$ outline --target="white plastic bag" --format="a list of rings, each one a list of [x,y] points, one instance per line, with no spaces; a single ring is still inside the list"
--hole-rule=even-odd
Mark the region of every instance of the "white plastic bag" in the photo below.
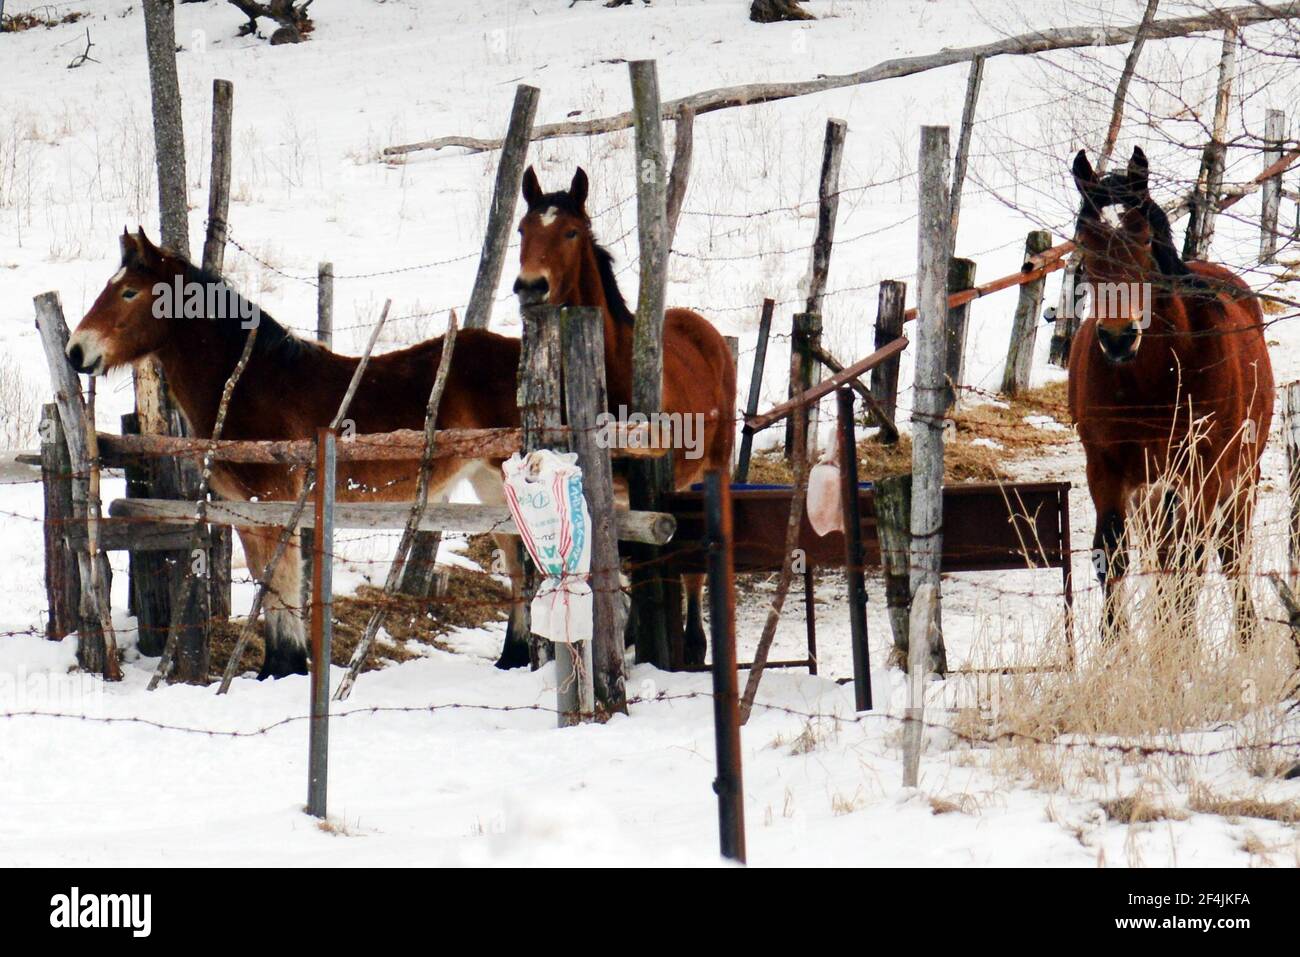
[[[544,449],[530,453],[525,459],[516,454],[503,464],[507,502],[524,544],[540,572],[544,577],[530,606],[533,632],[551,640],[566,643],[589,640],[593,633],[593,599],[589,583],[591,540],[591,521],[582,486],[582,474],[575,453],[558,453]]]
[[[830,448],[810,471],[807,496],[807,510],[809,522],[818,536],[824,536],[833,531],[843,531],[843,508],[841,491],[840,442],[833,441]]]

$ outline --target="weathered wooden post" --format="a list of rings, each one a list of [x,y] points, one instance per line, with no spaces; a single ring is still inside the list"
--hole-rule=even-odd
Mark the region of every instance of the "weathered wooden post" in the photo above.
[[[331,428],[321,428],[317,430],[314,540],[310,643],[310,701],[308,813],[319,818],[326,818],[328,765],[329,709],[330,690],[329,683],[332,643],[332,579],[337,433]]]
[[[1183,249],[1183,258],[1189,260],[1206,258],[1213,240],[1219,195],[1221,191],[1226,157],[1226,137],[1231,99],[1231,89],[1235,71],[1238,30],[1235,23],[1224,30],[1223,36],[1211,139],[1203,149],[1201,164],[1196,184],[1190,200],[1190,213]]]
[[[976,56],[971,60],[954,168],[950,200],[950,255],[954,255],[960,216],[960,207],[968,161],[970,143],[977,104],[981,86],[984,64],[984,56]]]
[[[1300,586],[1300,380],[1285,385],[1284,437],[1288,467],[1289,518],[1288,551],[1290,571],[1288,579],[1293,590]]]
[[[465,328],[487,328],[503,267],[526,161],[528,147],[540,92],[538,88],[521,84],[516,87],[516,93],[498,167],[488,221],[477,273],[465,317]]]
[[[90,476],[92,465],[92,448],[85,408],[78,378],[65,357],[69,334],[57,292],[47,292],[35,297],[36,323],[45,353],[69,457],[73,527],[79,532],[89,529],[93,511],[98,505],[90,496]],[[92,537],[88,533],[83,544],[76,547],[79,584],[78,663],[84,670],[102,673],[106,680],[121,680],[121,673],[107,599],[108,564],[105,555],[94,553]]]
[[[892,659],[902,666],[906,666],[908,653],[909,619],[911,603],[910,570],[911,473],[880,478],[875,483],[875,507],[878,537],[881,556],[887,609],[893,637],[894,651]]]
[[[949,242],[948,161],[948,128],[924,126],[921,131],[919,171],[919,216],[917,321],[913,424],[913,473],[910,564],[913,601],[909,621],[909,690],[904,749],[904,786],[917,787],[924,715],[924,696],[927,676],[934,671],[943,672],[942,641],[937,629],[942,545],[943,426],[946,408],[943,364]]]
[[[1261,211],[1260,263],[1271,263],[1275,261],[1279,231],[1279,216],[1282,191],[1282,175],[1280,172],[1265,181],[1263,185]],[[1284,111],[1269,108],[1266,115],[1266,127],[1265,138],[1267,146],[1264,156],[1265,170],[1282,159],[1282,148],[1286,135],[1286,121]]]
[[[561,430],[561,404],[562,356],[559,324],[554,321],[554,307],[534,306],[521,310],[522,328],[518,396],[523,434],[521,455],[542,448],[566,449],[566,438]],[[529,627],[528,636],[531,668],[536,670],[553,658],[551,642],[532,633]],[[524,550],[527,580],[523,601],[526,619],[536,583],[532,561]]]
[[[789,387],[789,395],[793,397],[807,390],[813,385],[818,363],[815,354],[821,344],[822,322],[820,314],[806,312],[793,314],[791,330],[791,346],[795,361],[792,365],[792,374]],[[803,434],[810,448],[815,445],[815,418],[813,414],[816,404],[810,403],[801,406],[793,412],[786,422],[786,459],[793,461],[796,428],[794,420],[797,415],[802,421]]]
[[[882,280],[878,295],[878,311],[875,329],[874,346],[879,349],[902,336],[903,331],[906,293],[906,284],[895,280]],[[891,421],[895,420],[896,414],[900,368],[900,357],[894,356],[874,368],[871,373],[870,386],[872,394]],[[897,436],[883,431],[880,440],[887,445],[897,441]]]
[[[947,309],[945,333],[946,408],[953,409],[961,398],[961,388],[965,383],[964,360],[968,337],[969,303]],[[948,294],[972,289],[975,284],[976,263],[972,260],[951,258],[948,267]]]
[[[656,62],[642,59],[629,63],[635,130],[637,185],[638,240],[640,256],[639,290],[633,339],[632,411],[648,415],[662,410],[663,350],[662,336],[668,260],[665,153]],[[657,569],[657,550],[638,548],[632,552],[635,562],[632,579],[632,619],[636,637],[636,660],[668,668],[672,660],[664,584]],[[660,496],[670,489],[672,481],[671,457],[634,462],[630,470],[630,498],[633,509],[656,510]]]
[[[745,415],[757,415],[765,367],[766,354],[775,303],[771,298],[764,298],[758,330],[749,391],[745,407]],[[742,435],[738,461],[735,472],[735,483],[744,484],[747,480],[753,444],[753,433],[747,430]]]
[[[334,264],[330,262],[319,262],[318,267],[317,290],[317,325],[316,340],[332,351],[333,343],[334,273]]]
[[[667,221],[665,243],[670,249],[673,241],[688,185],[693,149],[693,130],[695,111],[689,106],[684,106],[678,111],[675,122],[674,150],[666,203]]]
[[[1006,395],[1016,395],[1029,387],[1033,356],[1046,279],[1045,275],[1020,285],[1001,390]],[[1025,247],[1025,261],[1051,247],[1051,234],[1045,230],[1035,230],[1028,234]]]
[[[203,250],[203,269],[218,275],[224,273],[224,258],[227,239],[232,156],[233,85],[229,80],[213,79],[212,130],[212,150],[209,183],[208,219]],[[232,529],[228,526],[211,526],[208,540],[209,600],[211,617],[225,619],[231,614],[231,566],[233,554]]]
[[[853,391],[848,386],[837,390],[837,439],[840,444],[841,501],[842,505],[846,559],[845,568],[851,634],[855,705],[857,712],[872,710],[872,696],[866,608],[867,596],[864,574],[864,554],[859,503],[858,473]]]
[[[213,79],[212,119],[211,128],[212,149],[209,181],[208,214],[202,264],[204,269],[219,275],[224,272],[224,253],[227,239],[232,153],[233,85],[229,80]]]
[[[598,418],[607,408],[604,362],[603,322],[596,308],[572,308],[559,310],[564,368],[564,399],[572,446],[583,474],[583,486],[592,521],[591,565],[589,582],[593,595],[593,640],[584,643],[582,660],[587,668],[587,681],[594,686],[594,703],[606,714],[627,712],[624,666],[624,616],[622,610],[619,557],[615,523],[615,506],[609,443],[599,430]],[[579,683],[579,714],[590,714],[581,697],[583,686]]]
[[[746,859],[740,726],[734,619],[734,566],[732,548],[732,516],[730,490],[724,473],[710,470],[705,476],[705,500],[710,619],[713,656],[712,666],[716,767],[714,790],[718,797],[720,846],[722,856],[744,863]]]
[[[67,533],[74,523],[72,466],[57,405],[48,403],[43,407],[39,429],[42,478],[44,498],[44,542],[45,576],[48,611],[46,638],[60,640],[80,628],[80,581],[76,551],[68,542]]]

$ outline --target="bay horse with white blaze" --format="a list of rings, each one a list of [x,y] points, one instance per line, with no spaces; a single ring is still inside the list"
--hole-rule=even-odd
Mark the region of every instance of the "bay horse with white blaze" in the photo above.
[[[1224,574],[1233,581],[1237,633],[1246,637],[1253,610],[1242,576],[1243,550],[1274,405],[1274,384],[1259,302],[1244,283],[1223,265],[1182,261],[1174,247],[1168,218],[1148,194],[1148,159],[1136,147],[1126,171],[1098,177],[1081,150],[1071,169],[1082,200],[1076,236],[1083,274],[1093,289],[1091,314],[1074,339],[1069,360],[1069,408],[1085,451],[1087,479],[1097,518],[1093,549],[1098,577],[1105,589],[1105,635],[1113,637],[1117,623],[1116,588],[1126,570],[1125,520],[1133,495],[1171,474],[1171,462],[1189,462],[1195,482],[1166,494],[1166,518],[1193,530],[1192,542],[1216,541]],[[1123,207],[1117,228],[1104,222],[1101,211],[1110,205]],[[1197,553],[1193,566],[1199,568],[1204,556]]]
[[[632,407],[634,317],[618,287],[610,253],[595,241],[586,207],[589,181],[584,170],[578,167],[567,191],[544,193],[531,166],[522,180],[522,194],[528,206],[519,228],[521,236],[520,269],[514,288],[522,305],[585,306],[599,308],[603,319],[608,406],[611,410]],[[674,437],[672,459],[674,488],[682,489],[702,480],[706,471],[718,469],[729,475],[735,424],[736,371],[726,340],[704,317],[689,309],[671,308],[664,311],[662,409],[675,422],[693,416],[703,423],[702,440],[696,456]],[[703,664],[706,646],[701,611],[702,575],[684,576],[687,604],[685,663]]]
[[[152,355],[158,359],[171,391],[197,437],[211,438],[223,387],[235,367],[248,335],[247,315],[254,316],[259,327],[249,362],[231,396],[222,438],[248,440],[311,438],[333,418],[359,361],[299,338],[237,295],[218,277],[151,243],[142,231],[123,235],[121,265],[71,336],[66,356],[77,371],[99,376]],[[518,427],[520,421],[514,389],[520,350],[519,341],[482,330],[461,329],[437,419],[438,428]],[[360,433],[423,428],[428,398],[442,352],[442,337],[372,357],[347,414]],[[301,561],[296,535],[272,574],[266,606],[267,648],[259,678],[306,672],[307,657],[300,600]],[[418,468],[415,462],[339,461],[336,493],[339,501],[410,501],[415,495]],[[217,462],[212,471],[212,489],[231,500],[295,500],[304,472],[281,466]],[[505,504],[500,461],[434,458],[429,497],[435,501],[461,477],[468,480],[483,503]],[[251,572],[261,574],[283,528],[238,528]],[[512,582],[517,613],[520,575],[513,536],[497,536]],[[196,289],[200,315],[180,308],[171,294],[178,281],[187,289]]]

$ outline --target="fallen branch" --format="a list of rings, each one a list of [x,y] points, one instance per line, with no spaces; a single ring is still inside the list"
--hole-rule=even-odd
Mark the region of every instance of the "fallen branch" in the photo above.
[[[698,115],[733,107],[764,103],[907,76],[976,59],[1008,55],[1027,55],[1073,48],[1116,46],[1131,42],[1141,34],[1148,38],[1170,38],[1217,31],[1234,22],[1240,26],[1300,17],[1300,1],[1275,5],[1249,4],[1188,16],[1152,21],[1144,31],[1143,25],[1068,27],[1035,31],[972,47],[946,49],[936,53],[886,60],[855,73],[825,76],[803,81],[754,83],[718,88],[662,103],[662,118],[671,119],[688,106]],[[633,127],[633,113],[629,111],[607,117],[534,126],[532,140],[615,132]],[[453,135],[383,149],[384,157],[455,146],[474,151],[500,150],[502,140]]]

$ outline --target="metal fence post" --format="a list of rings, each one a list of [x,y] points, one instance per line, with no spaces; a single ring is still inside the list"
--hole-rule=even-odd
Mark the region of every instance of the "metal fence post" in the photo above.
[[[329,713],[329,682],[332,636],[332,563],[336,459],[336,432],[322,427],[317,434],[317,448],[314,533],[313,540],[313,599],[311,609],[310,687],[311,691],[311,715],[310,719],[308,813],[319,818],[326,817]]]

